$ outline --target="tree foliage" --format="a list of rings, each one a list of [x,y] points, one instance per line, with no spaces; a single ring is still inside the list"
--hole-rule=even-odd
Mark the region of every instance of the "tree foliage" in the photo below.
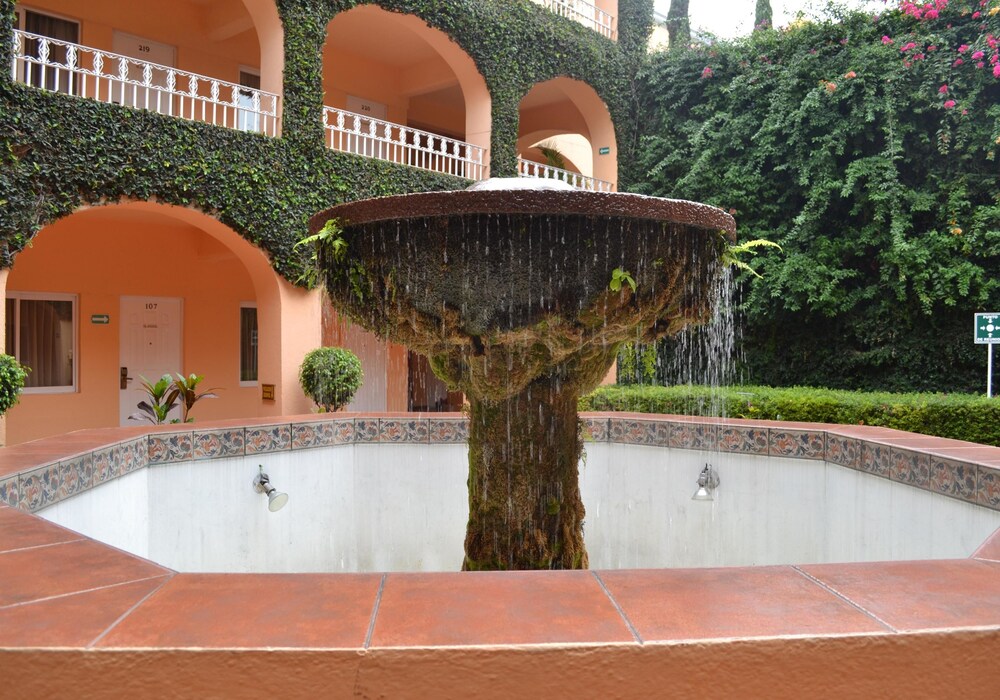
[[[643,138],[640,180],[646,193],[704,201],[723,207],[737,217],[740,239],[764,238],[780,244],[783,252],[764,251],[754,263],[763,280],[743,279],[744,351],[751,381],[781,385],[800,383],[851,388],[981,390],[985,351],[971,343],[972,312],[1000,308],[1000,170],[995,154],[1000,145],[1000,78],[996,37],[1000,37],[1000,0],[966,6],[952,5],[921,17],[896,9],[876,18],[864,13],[845,13],[829,20],[796,23],[787,29],[757,31],[747,38],[654,55],[642,79],[651,132]]]
[[[755,11],[755,26],[756,30],[762,30],[773,26],[773,12],[770,0],[757,0]]]
[[[670,47],[686,47],[690,42],[690,37],[689,0],[671,0],[667,18],[667,25]]]

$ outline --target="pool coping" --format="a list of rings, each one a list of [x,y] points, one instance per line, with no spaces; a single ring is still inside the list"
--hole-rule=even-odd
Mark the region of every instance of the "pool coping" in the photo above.
[[[154,675],[177,663],[177,653],[227,666],[234,655],[279,651],[286,663],[297,663],[318,653],[345,665],[345,689],[374,658],[393,659],[393,664],[456,663],[458,659],[487,657],[511,665],[528,679],[540,657],[576,670],[581,689],[592,691],[604,682],[599,661],[671,665],[671,659],[743,650],[750,654],[846,654],[881,648],[883,656],[870,662],[887,669],[899,644],[910,651],[899,656],[899,665],[928,649],[956,651],[975,640],[975,649],[1000,651],[1000,530],[967,559],[823,565],[571,572],[322,574],[181,574],[58,526],[30,513],[122,475],[156,464],[372,442],[464,443],[467,423],[461,414],[335,414],[202,423],[180,430],[175,426],[86,430],[0,450],[0,574],[0,658],[27,684],[38,681],[23,674],[51,663],[51,655],[99,654],[109,679],[119,660],[129,658]],[[1000,511],[1000,449],[875,427],[711,419],[624,413],[583,413],[587,440],[823,460]],[[968,682],[1000,676],[996,663]],[[641,688],[640,675],[620,680],[633,690]],[[380,688],[394,674],[388,670],[369,687]]]

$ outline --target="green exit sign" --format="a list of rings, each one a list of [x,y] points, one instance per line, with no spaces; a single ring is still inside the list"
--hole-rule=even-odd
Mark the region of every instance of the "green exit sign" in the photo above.
[[[599,155],[606,155],[610,154],[610,147],[600,147],[599,150]]]
[[[110,322],[110,314],[93,314],[91,317],[91,323],[97,325],[108,325]]]
[[[975,322],[974,326],[975,330],[974,336],[976,344],[1000,344],[1000,313],[979,313],[975,315]]]

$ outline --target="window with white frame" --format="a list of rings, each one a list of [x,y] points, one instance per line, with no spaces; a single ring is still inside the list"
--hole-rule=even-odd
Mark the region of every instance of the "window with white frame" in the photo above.
[[[6,343],[7,353],[13,355],[24,365],[30,368],[25,384],[25,390],[39,392],[72,391],[76,385],[76,368],[77,300],[74,295],[18,292],[8,292],[6,300]]]
[[[258,335],[257,308],[255,304],[243,302],[240,306],[240,383],[246,385],[255,385],[258,378]]]

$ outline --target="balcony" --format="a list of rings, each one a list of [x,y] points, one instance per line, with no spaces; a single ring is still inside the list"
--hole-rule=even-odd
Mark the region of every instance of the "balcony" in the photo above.
[[[234,129],[276,136],[278,132],[279,99],[276,94],[68,42],[16,30],[13,37],[13,79],[29,86],[109,103],[150,110],[166,115]]]
[[[485,149],[468,143],[411,127],[406,127],[387,121],[327,106],[324,110],[324,125],[327,136],[327,146],[331,149],[473,180],[480,180],[486,177]]]
[[[616,19],[614,15],[584,0],[535,0],[533,1],[548,8],[557,14],[569,18],[582,24],[610,39],[617,40]]]
[[[576,189],[598,192],[611,192],[615,190],[611,182],[592,177],[585,176],[571,171],[531,161],[518,157],[518,173],[520,177],[543,178],[560,180],[569,184]]]

